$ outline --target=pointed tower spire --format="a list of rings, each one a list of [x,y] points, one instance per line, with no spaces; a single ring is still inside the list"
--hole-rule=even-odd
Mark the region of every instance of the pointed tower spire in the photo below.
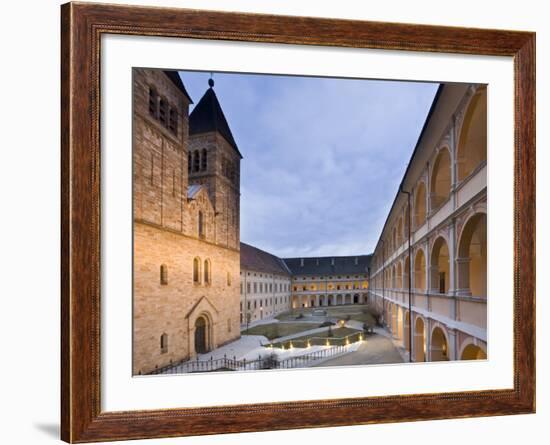
[[[208,83],[209,87],[203,96],[192,111],[189,117],[189,134],[192,135],[217,131],[235,150],[242,159],[242,156],[236,143],[217,97],[214,91],[214,82],[213,78],[209,78]]]

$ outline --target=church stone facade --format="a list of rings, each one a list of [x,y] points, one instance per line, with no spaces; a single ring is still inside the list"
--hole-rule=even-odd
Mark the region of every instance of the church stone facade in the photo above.
[[[134,277],[133,374],[143,374],[213,349],[239,337],[239,276],[240,268],[239,237],[240,161],[242,157],[234,140],[213,89],[213,82],[190,115],[189,106],[192,102],[177,72],[148,69],[135,69],[133,73],[133,138]]]

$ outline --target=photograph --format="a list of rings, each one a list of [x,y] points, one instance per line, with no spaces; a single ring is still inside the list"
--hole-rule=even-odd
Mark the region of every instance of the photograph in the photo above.
[[[204,71],[134,67],[132,71],[132,194],[133,219],[132,376],[141,376],[220,372],[240,372],[338,366],[408,365],[420,362],[485,360],[489,357],[487,335],[487,85],[475,83],[326,77],[277,74]]]

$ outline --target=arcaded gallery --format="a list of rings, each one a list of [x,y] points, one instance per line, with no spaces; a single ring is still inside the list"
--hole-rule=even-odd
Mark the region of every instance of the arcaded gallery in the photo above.
[[[383,315],[384,322],[394,339],[410,352],[412,361],[431,361],[483,359],[487,357],[487,90],[485,85],[457,84],[445,84],[440,86],[387,218],[373,255],[370,271],[369,299]]]

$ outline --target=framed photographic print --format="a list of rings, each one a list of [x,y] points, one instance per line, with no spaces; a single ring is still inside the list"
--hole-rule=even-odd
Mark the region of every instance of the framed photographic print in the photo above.
[[[535,37],[534,33],[145,7],[70,3],[62,6],[62,437],[68,443],[528,413],[535,410]]]

